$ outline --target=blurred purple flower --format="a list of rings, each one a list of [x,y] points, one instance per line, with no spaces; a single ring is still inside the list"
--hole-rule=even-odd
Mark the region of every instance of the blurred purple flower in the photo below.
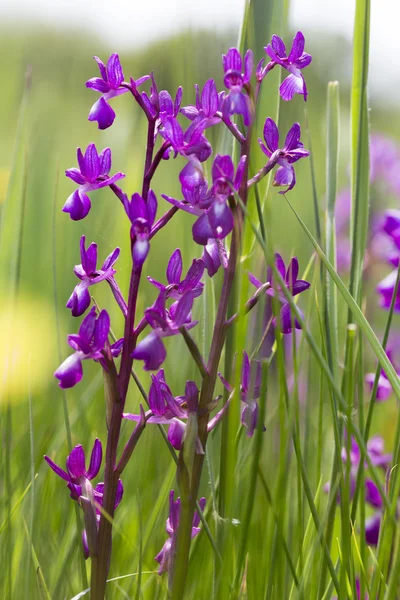
[[[285,141],[285,145],[281,150],[279,147],[279,133],[277,125],[271,118],[267,118],[265,122],[263,130],[265,145],[259,137],[259,144],[264,154],[269,157],[269,163],[278,164],[279,167],[275,174],[273,185],[278,186],[288,185],[288,188],[280,193],[285,193],[291,190],[294,186],[296,182],[295,172],[292,164],[303,158],[309,156],[309,152],[303,148],[303,144],[300,140],[301,131],[299,123],[294,123],[287,135]]]
[[[147,198],[147,202],[137,193],[133,194],[131,201],[125,201],[125,210],[131,222],[132,258],[136,267],[142,266],[147,257],[150,248],[149,239],[149,235],[156,216],[157,208],[157,200],[154,192],[150,190]]]
[[[87,216],[91,207],[91,202],[87,194],[88,192],[108,186],[125,177],[124,173],[118,173],[111,177],[108,176],[111,168],[111,152],[110,148],[106,148],[99,155],[94,142],[88,146],[84,155],[79,147],[77,151],[77,157],[79,169],[73,168],[65,170],[65,175],[79,185],[78,189],[70,195],[63,207],[63,212],[69,213],[72,220],[80,220]]]
[[[144,370],[157,370],[165,360],[166,356],[166,351],[161,338],[179,334],[179,328],[185,326],[187,330],[193,328],[199,321],[191,321],[191,313],[193,302],[195,296],[192,290],[188,290],[184,292],[178,301],[171,305],[168,310],[166,306],[166,290],[160,290],[159,296],[153,306],[145,310],[145,316],[153,331],[142,340],[138,344],[132,354],[134,360],[144,360]]]
[[[287,269],[283,260],[280,254],[276,253],[274,257],[275,261],[275,265],[283,280],[287,289],[288,289],[293,297],[305,291],[310,287],[310,283],[304,280],[298,279],[299,265],[296,257],[292,258]],[[272,269],[267,269],[267,281],[271,284],[270,288],[266,290],[266,294],[271,297],[277,297],[282,304],[278,323],[283,334],[291,333],[293,324],[296,329],[301,329],[300,324],[294,315],[292,315],[291,309],[278,283],[275,285],[273,280]],[[256,288],[260,288],[264,284],[259,280],[253,274],[249,273],[249,280]],[[277,321],[275,317],[272,324],[277,325]]]
[[[253,70],[253,52],[247,49],[243,62],[240,52],[235,48],[230,48],[227,54],[222,56],[222,60],[224,72],[224,83],[229,92],[224,96],[222,111],[227,118],[234,114],[242,114],[244,125],[249,126],[252,121],[252,113],[250,97],[242,91],[250,82]]]
[[[97,244],[93,243],[85,250],[85,236],[83,235],[80,241],[81,264],[74,266],[74,274],[82,281],[76,285],[66,305],[70,309],[73,316],[81,316],[89,306],[91,300],[88,288],[102,281],[112,278],[116,271],[112,268],[120,253],[120,249],[116,248],[106,259],[102,265],[101,269],[97,270]]]
[[[203,290],[204,284],[200,282],[204,272],[204,263],[202,259],[194,259],[185,277],[182,280],[182,256],[179,247],[173,253],[168,263],[166,274],[168,284],[166,286],[150,277],[148,279],[157,289],[166,291],[166,297],[178,300],[186,291],[193,291],[194,298],[201,295]]]
[[[102,362],[104,347],[107,341],[110,327],[110,319],[108,313],[103,309],[96,319],[96,308],[93,307],[82,322],[79,330],[79,334],[72,334],[68,336],[68,344],[75,350],[74,354],[70,355],[60,366],[53,375],[59,380],[59,387],[66,389],[72,387],[82,380],[82,361],[89,359]]]
[[[280,65],[291,74],[280,84],[280,94],[284,101],[288,101],[292,99],[296,93],[303,95],[305,101],[307,98],[307,89],[305,80],[301,71],[311,63],[312,59],[311,55],[304,52],[305,40],[303,35],[300,31],[295,34],[289,56],[287,53],[285,45],[283,41],[279,36],[273,34],[271,42],[268,46],[264,48],[271,61],[265,68],[264,73],[261,78],[276,65]]]
[[[174,491],[171,491],[169,495],[169,516],[166,522],[166,529],[168,536],[169,536],[162,549],[157,555],[155,559],[160,565],[158,572],[159,575],[169,571],[172,562],[172,558],[175,552],[176,541],[180,515],[180,497],[174,502]],[[200,515],[195,510],[192,526],[191,538],[193,539],[200,531],[199,525],[200,523]],[[206,500],[204,497],[199,500],[199,504],[202,511],[205,509]]]
[[[101,97],[95,103],[90,110],[88,120],[98,122],[98,129],[103,130],[109,127],[113,124],[116,114],[108,102],[112,98],[130,91],[128,86],[122,86],[124,77],[118,54],[115,53],[110,56],[106,66],[98,57],[94,56],[99,68],[101,77],[97,77],[90,79],[86,82],[86,87],[101,93]],[[150,78],[146,75],[133,82],[137,87]]]
[[[85,486],[87,482],[95,478],[99,472],[102,460],[102,445],[99,439],[96,438],[92,449],[89,467],[86,470],[85,461],[85,453],[83,448],[80,444],[74,447],[68,456],[66,462],[66,471],[65,471],[45,455],[44,458],[52,470],[62,479],[67,482],[67,486],[69,489],[72,500],[78,500],[82,493],[82,486]]]
[[[390,383],[384,370],[382,369],[379,377],[377,390],[376,397],[377,402],[384,401],[388,399],[392,392],[392,387]],[[375,378],[375,373],[368,373],[365,377],[365,381],[371,392],[373,387]],[[394,365],[397,373],[400,377],[400,370],[397,365],[394,364],[392,351],[388,350],[387,352],[387,356],[392,364]]]

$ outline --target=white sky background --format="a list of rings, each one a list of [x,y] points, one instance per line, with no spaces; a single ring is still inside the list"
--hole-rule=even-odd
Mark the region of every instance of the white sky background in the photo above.
[[[159,36],[164,37],[183,28],[208,27],[212,29],[220,29],[239,24],[243,12],[244,0],[167,0],[0,0],[0,20],[22,20],[31,24],[42,23],[55,28],[65,26],[84,27],[104,36],[115,49],[148,43]],[[398,104],[400,89],[400,63],[396,60],[400,17],[400,0],[372,0],[370,66],[370,86],[373,93]],[[291,0],[290,25],[293,29],[301,28],[307,39],[307,31],[313,32],[317,29],[322,32],[339,33],[351,40],[352,35],[355,4],[355,0]]]

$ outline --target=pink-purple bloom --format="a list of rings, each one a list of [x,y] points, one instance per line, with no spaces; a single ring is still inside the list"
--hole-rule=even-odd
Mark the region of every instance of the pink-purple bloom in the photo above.
[[[201,295],[203,290],[204,285],[201,281],[204,271],[204,263],[202,259],[194,259],[191,266],[182,280],[182,270],[183,266],[182,259],[182,255],[179,248],[173,252],[168,263],[166,273],[167,285],[164,285],[150,277],[148,279],[157,289],[166,291],[167,298],[171,298],[178,300],[186,291],[193,291],[194,298]]]
[[[168,309],[166,305],[167,293],[164,288],[160,292],[153,306],[145,310],[145,317],[152,329],[151,333],[138,343],[131,356],[136,360],[144,360],[144,370],[157,370],[165,360],[166,356],[166,351],[163,343],[162,338],[176,335],[180,333],[180,328],[184,326],[187,330],[192,328],[199,322],[191,320],[191,312],[195,296],[192,290],[188,290],[184,292],[178,301],[173,303]]]
[[[86,311],[90,304],[91,300],[88,288],[93,285],[105,280],[111,279],[116,272],[113,266],[119,255],[120,249],[116,248],[105,260],[101,268],[97,270],[97,244],[91,243],[87,249],[85,247],[85,236],[82,236],[80,242],[81,264],[74,266],[74,274],[80,279],[80,283],[76,285],[66,305],[70,309],[73,316],[80,316]]]
[[[279,320],[274,319],[274,324],[279,325],[283,334],[287,334],[292,332],[292,328],[301,329],[301,326],[298,320],[292,313],[290,305],[287,301],[283,293],[279,283],[275,283],[272,273],[272,269],[268,269],[267,274],[267,281],[271,284],[270,288],[266,290],[266,294],[272,297],[277,297],[282,304]],[[310,284],[304,280],[298,279],[299,267],[297,256],[292,258],[287,269],[283,260],[280,254],[276,253],[274,258],[276,267],[286,287],[290,292],[293,297],[303,292],[309,288]],[[254,276],[253,274],[249,273],[249,280],[255,287],[259,288],[263,285],[261,281]]]
[[[110,99],[130,91],[127,85],[123,86],[124,80],[124,75],[118,54],[114,53],[109,58],[106,66],[96,55],[94,58],[98,65],[101,77],[95,77],[86,81],[86,87],[101,93],[100,97],[91,108],[88,119],[90,121],[96,121],[100,130],[106,129],[112,125],[116,115],[109,103]],[[150,76],[146,75],[133,82],[137,87],[148,80]]]
[[[96,438],[92,451],[89,466],[86,470],[85,459],[85,453],[83,448],[80,444],[74,447],[68,456],[66,462],[66,470],[64,470],[51,460],[48,456],[44,456],[45,460],[54,472],[62,479],[67,482],[67,486],[70,491],[71,498],[77,501],[82,494],[82,486],[85,486],[86,482],[94,479],[97,475],[100,469],[102,460],[102,445],[99,439]]]
[[[294,37],[291,50],[288,55],[283,41],[278,35],[273,35],[271,42],[265,49],[265,50],[271,61],[265,68],[264,72],[261,78],[276,65],[279,65],[290,73],[284,80],[280,86],[280,94],[283,100],[288,101],[292,99],[296,93],[303,95],[305,101],[308,93],[305,80],[302,73],[302,69],[306,67],[312,62],[312,56],[304,52],[305,42],[304,36],[299,30]]]
[[[293,189],[296,182],[295,172],[292,164],[303,158],[309,156],[309,152],[303,148],[303,144],[300,140],[301,131],[299,123],[294,123],[287,135],[285,140],[285,144],[283,148],[279,148],[279,130],[273,119],[267,118],[265,122],[263,130],[265,145],[261,139],[258,140],[262,151],[265,155],[269,157],[269,163],[277,164],[279,167],[275,174],[273,186],[288,186],[287,189],[279,193],[285,193]]]
[[[390,396],[392,392],[392,387],[388,378],[383,368],[378,379],[378,383],[376,395],[376,401],[380,402],[387,400]],[[373,388],[375,377],[375,373],[368,373],[365,377],[365,381],[371,391]],[[399,366],[394,364],[393,355],[393,351],[387,351],[387,356],[392,364],[394,365],[397,373],[400,377],[400,370]]]
[[[73,192],[68,198],[63,207],[63,212],[69,213],[72,220],[80,220],[86,217],[89,212],[91,207],[91,202],[87,192],[109,186],[119,180],[126,176],[122,173],[118,173],[110,177],[109,174],[111,167],[111,152],[110,148],[105,148],[99,155],[94,142],[88,146],[84,155],[79,147],[77,151],[77,157],[79,169],[73,168],[65,170],[65,175],[79,185],[78,189]]]
[[[224,72],[224,83],[229,92],[225,96],[223,102],[223,114],[227,117],[236,114],[242,114],[244,125],[249,126],[252,121],[252,110],[250,98],[243,90],[250,82],[253,70],[253,51],[247,50],[243,61],[239,50],[231,47],[227,54],[222,56],[222,60]]]
[[[160,565],[158,572],[159,575],[169,571],[175,550],[180,514],[180,497],[174,502],[174,491],[171,491],[169,495],[169,516],[166,522],[166,529],[168,536],[168,538],[162,549],[157,555],[155,559]],[[191,535],[192,539],[197,536],[200,531],[199,525],[200,523],[200,516],[196,510],[193,519]],[[199,504],[202,511],[205,509],[206,500],[204,497],[199,500]]]
[[[59,380],[59,387],[64,389],[73,387],[81,381],[83,373],[82,368],[82,361],[90,359],[101,362],[104,357],[103,351],[108,339],[110,327],[110,319],[108,313],[103,309],[96,318],[96,308],[93,307],[82,322],[78,334],[72,334],[68,336],[68,344],[75,350],[74,354],[70,355],[58,368],[53,375]]]
[[[158,132],[164,139],[170,143],[176,155],[180,154],[185,157],[195,156],[201,162],[206,161],[212,153],[212,147],[206,138],[203,133],[207,125],[207,119],[200,118],[193,121],[184,133],[183,129],[175,116],[168,116],[163,119],[163,128]]]
[[[214,79],[209,79],[205,84],[201,93],[198,84],[195,85],[196,96],[195,105],[189,105],[181,108],[180,111],[185,117],[192,121],[199,119],[206,120],[205,126],[207,128],[220,122],[221,120],[221,116],[217,114],[222,107],[223,93],[218,94],[218,93]]]
[[[186,428],[186,421],[189,417],[189,412],[197,413],[199,389],[194,381],[187,381],[186,383],[184,396],[180,396],[174,397],[165,379],[164,369],[160,369],[156,374],[151,376],[152,383],[151,383],[148,396],[149,404],[149,411],[145,412],[146,424],[164,424],[169,426],[168,431],[168,439],[173,447],[177,450],[181,450]],[[227,409],[228,405],[226,403],[223,408],[208,422],[207,430],[209,434],[216,426],[222,418]],[[123,417],[128,420],[139,422],[141,418],[141,414],[124,413]],[[204,452],[199,439],[196,445],[196,449],[198,453]]]

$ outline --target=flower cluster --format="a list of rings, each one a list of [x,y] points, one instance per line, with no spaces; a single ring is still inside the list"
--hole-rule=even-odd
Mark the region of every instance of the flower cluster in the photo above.
[[[222,58],[224,90],[219,90],[213,78],[195,89],[195,103],[182,106],[183,90],[179,87],[173,99],[167,90],[159,90],[154,73],[126,80],[118,54],[112,54],[106,64],[95,57],[101,76],[87,80],[86,87],[101,94],[90,110],[88,120],[97,122],[100,131],[111,127],[117,115],[109,102],[122,94],[130,94],[146,118],[148,128],[142,185],[139,191],[129,194],[119,187],[124,173],[111,174],[111,150],[107,148],[100,152],[92,142],[84,153],[79,147],[77,154],[78,168],[67,169],[66,174],[77,186],[62,208],[75,221],[87,218],[91,207],[90,193],[107,187],[120,204],[129,229],[130,254],[125,258],[130,266],[130,281],[127,300],[117,284],[115,264],[121,251],[117,247],[97,269],[97,245],[93,242],[87,246],[85,236],[80,239],[80,263],[73,268],[78,281],[66,304],[74,317],[84,316],[77,334],[68,335],[68,342],[74,351],[54,373],[62,389],[72,388],[81,381],[83,374],[82,361],[91,360],[101,365],[105,382],[107,441],[104,483],[90,484],[101,466],[102,450],[100,442],[96,440],[88,470],[82,446],[76,446],[67,459],[67,471],[63,470],[46,456],[46,461],[57,475],[66,481],[73,499],[79,502],[85,517],[83,543],[85,556],[97,556],[92,565],[92,581],[96,581],[96,568],[108,572],[111,544],[104,532],[109,530],[105,515],[112,515],[122,498],[123,488],[119,477],[128,463],[146,424],[167,425],[170,446],[181,453],[178,462],[178,482],[189,475],[193,464],[204,454],[208,435],[222,419],[231,406],[232,386],[220,376],[230,395],[222,408],[216,409],[221,398],[215,394],[218,369],[227,331],[241,315],[227,316],[241,238],[249,189],[276,168],[273,184],[292,191],[296,183],[294,164],[309,155],[300,139],[300,124],[294,123],[280,148],[278,127],[271,118],[266,118],[260,147],[266,157],[264,167],[256,174],[250,174],[251,137],[261,84],[270,70],[278,65],[290,73],[279,88],[283,99],[290,100],[296,92],[307,98],[307,90],[302,71],[311,61],[310,55],[304,53],[304,36],[298,32],[288,55],[282,40],[275,35],[265,49],[270,61],[265,68],[260,61],[254,77],[253,51],[249,50],[243,55],[233,47]],[[182,251],[177,247],[167,263],[165,283],[148,275],[148,281],[155,292],[152,304],[143,310],[139,298],[143,268],[150,254],[153,237],[166,226],[178,211],[192,216],[192,239],[201,249],[184,275]],[[299,266],[296,258],[292,258],[287,270],[280,255],[276,255],[277,282],[269,268],[265,284],[249,274],[256,291],[246,304],[245,313],[254,309],[263,294],[282,305],[276,324],[285,335],[301,325],[292,314],[285,293],[295,296],[308,289],[309,283],[298,278]],[[223,280],[208,360],[203,356],[191,332],[198,322],[195,318],[197,300],[203,293],[206,276],[213,277],[218,273]],[[162,366],[167,356],[167,349],[177,335],[182,337],[200,373],[201,384],[193,380],[186,381],[184,396],[175,396],[166,381]],[[242,406],[241,421],[250,438],[258,425],[262,365],[244,353],[240,391]],[[182,161],[179,176],[182,198],[177,200],[166,193],[161,194],[167,208],[156,218],[161,207],[152,188],[152,181],[160,164],[171,159]],[[123,335],[113,343],[109,312],[91,305],[90,287],[106,280],[123,317]],[[135,361],[142,361],[144,371],[153,371],[148,394],[138,385],[149,406],[147,413],[141,406],[139,414],[125,412],[128,390]],[[160,574],[173,569],[180,515],[180,499],[175,500],[172,490],[167,527],[168,538],[157,558]],[[227,154],[215,154],[207,135],[209,128],[217,126],[228,130],[239,150],[237,161]],[[123,419],[137,424],[118,458],[119,439]],[[198,535],[200,515],[195,511],[187,538]],[[206,500],[202,497],[198,505],[202,511]],[[189,491],[181,486],[181,496]]]

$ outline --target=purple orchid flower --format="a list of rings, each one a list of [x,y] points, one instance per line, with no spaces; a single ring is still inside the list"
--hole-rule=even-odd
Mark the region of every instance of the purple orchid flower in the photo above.
[[[380,402],[388,399],[392,392],[392,387],[388,379],[384,369],[382,369],[378,380],[378,384],[376,396],[376,401]],[[365,381],[371,391],[373,387],[375,378],[375,373],[368,373],[365,377]],[[394,364],[393,357],[393,352],[390,350],[387,351],[387,356],[392,364]],[[394,365],[397,373],[400,377],[400,369]]]
[[[301,131],[299,123],[294,123],[287,135],[285,141],[285,145],[281,150],[279,147],[279,132],[275,123],[271,118],[267,118],[265,122],[263,130],[265,145],[259,137],[259,142],[261,149],[265,155],[269,157],[269,162],[280,165],[275,174],[273,185],[278,186],[288,185],[288,188],[280,193],[285,193],[293,189],[296,182],[295,172],[292,164],[296,162],[300,159],[309,156],[309,152],[305,150],[300,139]]]
[[[221,122],[221,116],[216,116],[217,112],[221,111],[224,94],[218,94],[215,82],[213,79],[209,79],[205,84],[201,93],[198,84],[195,85],[196,95],[195,105],[189,105],[180,109],[180,112],[191,121],[198,119],[206,119],[205,127],[207,128]]]
[[[194,298],[194,294],[192,290],[188,290],[184,292],[178,301],[171,305],[168,310],[166,306],[166,290],[160,290],[159,296],[153,306],[145,310],[145,316],[153,331],[142,340],[138,344],[132,354],[133,359],[144,361],[144,370],[157,370],[165,360],[166,356],[166,351],[163,343],[162,338],[176,335],[180,333],[179,329],[184,326],[187,330],[193,328],[199,321],[191,321],[191,312]]]
[[[162,137],[170,143],[176,155],[179,154],[186,157],[194,156],[201,162],[207,160],[212,153],[212,147],[206,138],[203,134],[207,124],[207,119],[203,118],[199,118],[193,121],[185,133],[175,116],[168,116],[163,119],[163,128],[158,132]]]
[[[157,555],[155,559],[160,565],[158,572],[159,575],[169,571],[175,550],[180,514],[180,497],[174,502],[174,491],[171,491],[169,495],[169,516],[166,522],[166,529],[168,536],[169,536],[162,549]],[[200,531],[199,525],[200,523],[200,517],[197,511],[195,511],[192,526],[191,538],[196,537]],[[204,511],[206,500],[204,497],[199,500],[199,504],[202,511]]]
[[[73,168],[65,170],[66,177],[67,176],[80,186],[70,195],[64,205],[63,212],[69,213],[71,219],[76,221],[85,218],[89,212],[91,207],[91,202],[87,192],[106,187],[125,177],[124,173],[118,173],[111,177],[108,176],[111,168],[111,152],[110,148],[106,148],[99,155],[94,142],[88,146],[84,155],[79,147],[77,151],[77,157],[79,169]]]
[[[101,77],[97,77],[90,79],[86,82],[86,87],[102,93],[101,97],[95,103],[90,110],[88,120],[98,122],[98,128],[102,130],[106,129],[112,125],[116,116],[114,111],[108,102],[112,98],[125,93],[129,91],[129,87],[122,85],[124,81],[124,76],[118,54],[113,53],[109,58],[106,66],[98,57],[94,56],[99,68]],[[137,87],[150,78],[146,75],[133,82]]]
[[[181,450],[186,428],[186,421],[189,417],[190,412],[197,413],[199,391],[194,381],[187,381],[185,389],[185,395],[174,397],[168,385],[165,380],[164,370],[162,368],[157,374],[151,376],[152,382],[148,393],[150,411],[145,412],[146,424],[164,424],[169,425],[168,432],[168,439],[173,447],[177,450]],[[213,418],[209,420],[207,430],[209,434],[222,419],[228,408],[227,402],[222,409],[216,413]],[[123,417],[129,421],[139,422],[141,418],[140,414],[123,413]],[[204,453],[200,442],[198,439],[196,449],[197,453]]]
[[[93,480],[99,472],[102,460],[102,445],[99,439],[96,438],[92,449],[89,467],[86,470],[85,461],[85,453],[83,448],[80,444],[74,447],[68,456],[66,462],[66,471],[65,471],[45,455],[44,458],[52,470],[62,479],[67,482],[67,486],[69,489],[72,500],[78,500],[82,493],[82,487],[86,486],[87,482]]]
[[[253,51],[247,50],[243,62],[240,52],[235,48],[230,48],[227,54],[222,57],[224,73],[224,83],[229,91],[224,98],[223,105],[223,114],[228,117],[234,114],[242,114],[244,125],[249,126],[252,121],[252,115],[251,102],[249,96],[242,91],[250,82],[253,70]],[[244,72],[241,71],[244,65]]]
[[[194,160],[188,162],[180,174],[180,179],[184,201],[179,201],[163,194],[163,198],[175,206],[183,210],[199,217],[192,227],[193,240],[200,245],[206,246],[210,239],[223,239],[233,230],[233,213],[227,203],[228,198],[235,192],[239,190],[244,173],[244,168],[247,156],[241,156],[235,175],[235,167],[230,156],[217,155],[214,160],[212,168],[213,185],[209,191],[200,163]]]
[[[166,286],[150,277],[148,279],[158,290],[166,290],[166,297],[178,300],[186,291],[192,291],[195,298],[201,295],[203,290],[204,284],[200,282],[204,272],[204,263],[202,259],[194,259],[185,277],[182,280],[182,256],[179,247],[173,253],[168,263],[166,274],[168,285]]]
[[[81,316],[88,308],[91,300],[88,288],[102,281],[113,278],[116,271],[112,268],[120,253],[120,249],[116,248],[106,259],[102,265],[101,269],[97,270],[97,244],[91,243],[87,250],[85,248],[85,236],[82,236],[80,242],[81,264],[74,267],[74,274],[82,281],[76,285],[66,305],[70,309],[73,316]]]
[[[82,370],[82,361],[89,359],[101,362],[104,356],[103,351],[105,345],[107,341],[110,328],[110,319],[108,313],[103,309],[96,318],[96,308],[94,306],[82,322],[79,330],[79,334],[73,334],[68,336],[68,344],[75,350],[74,354],[70,355],[60,366],[53,375],[59,380],[59,387],[63,389],[71,388],[81,381],[83,373]]]
[[[304,280],[298,279],[299,265],[296,257],[292,258],[287,269],[283,260],[280,254],[275,253],[275,265],[283,280],[287,288],[293,297],[305,291],[310,287],[310,283]],[[297,319],[293,317],[290,305],[287,301],[279,285],[274,286],[273,281],[272,271],[269,267],[267,271],[267,280],[272,286],[264,292],[269,296],[278,298],[282,304],[280,315],[278,322],[283,334],[291,333],[293,324],[296,329],[302,329]],[[263,284],[253,274],[249,273],[249,280],[256,288],[260,288]],[[277,324],[276,319],[274,319],[273,324]]]
[[[157,208],[157,200],[154,193],[151,189],[148,194],[147,202],[137,193],[133,194],[131,201],[125,202],[125,210],[132,224],[131,228],[132,254],[134,264],[138,267],[142,266],[147,257],[150,248],[149,239],[149,235],[156,216]]]
[[[305,80],[301,71],[311,63],[312,59],[311,55],[304,52],[305,40],[303,34],[299,31],[295,35],[289,55],[287,55],[285,45],[282,39],[278,35],[273,35],[271,42],[268,46],[264,48],[271,61],[264,69],[264,75],[276,65],[279,65],[291,73],[280,85],[280,94],[283,100],[288,101],[292,99],[296,93],[303,95],[305,102],[308,94]]]

